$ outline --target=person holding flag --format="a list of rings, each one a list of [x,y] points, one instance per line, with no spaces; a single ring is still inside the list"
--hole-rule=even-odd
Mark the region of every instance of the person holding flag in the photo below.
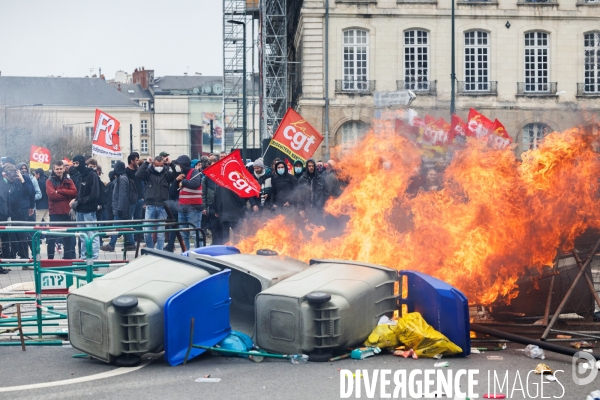
[[[202,206],[202,171],[191,167],[191,159],[186,155],[181,155],[173,162],[175,171],[179,175],[174,179],[178,182],[179,190],[179,199],[178,222],[191,222],[195,228],[201,228]],[[190,250],[190,231],[182,231],[181,234],[187,250]],[[201,243],[196,243],[195,246],[199,247]]]

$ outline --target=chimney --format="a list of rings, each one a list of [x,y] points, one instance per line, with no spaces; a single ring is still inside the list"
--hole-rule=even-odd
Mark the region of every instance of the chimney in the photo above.
[[[119,82],[117,89],[120,93],[121,91],[121,87]]]
[[[184,72],[184,76],[187,76],[189,74],[186,72]]]

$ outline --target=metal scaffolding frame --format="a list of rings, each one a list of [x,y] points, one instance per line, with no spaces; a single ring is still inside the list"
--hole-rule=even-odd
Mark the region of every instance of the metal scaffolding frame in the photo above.
[[[253,83],[254,67],[253,59],[254,37],[254,19],[253,10],[258,11],[258,1],[238,0],[223,0],[223,104],[224,144],[227,151],[241,143],[243,128],[242,122],[243,118],[243,96],[242,89],[244,76],[243,71],[244,54],[247,62],[246,77],[248,83],[247,96],[247,110],[254,110],[257,97],[255,92],[255,87]],[[237,24],[228,23],[229,19],[245,23],[247,32],[246,49],[243,45],[243,38],[244,26]],[[247,135],[254,134],[254,124],[247,123]],[[248,121],[253,121],[253,117],[249,115]],[[249,39],[248,34],[252,35]]]
[[[288,33],[287,0],[261,0],[260,12],[261,36],[261,52],[260,56],[261,66],[261,136],[262,140],[271,138],[275,130],[279,125],[288,107],[289,102],[288,89]]]

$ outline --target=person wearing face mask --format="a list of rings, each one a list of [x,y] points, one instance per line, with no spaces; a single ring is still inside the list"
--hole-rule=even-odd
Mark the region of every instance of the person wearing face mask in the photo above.
[[[326,199],[329,197],[323,176],[317,169],[317,165],[313,159],[309,159],[307,162],[307,166],[306,170],[298,182],[300,194],[299,199],[299,205],[301,218],[308,214],[308,218],[313,221],[322,218],[323,209]]]
[[[23,174],[12,164],[4,165],[8,187],[8,196],[11,221],[27,221],[30,216],[34,214],[35,200],[35,192],[30,178],[28,174]],[[28,245],[31,241],[31,236],[27,233],[14,233],[9,235],[12,248],[11,256],[6,256],[6,258],[16,258],[17,253],[20,258],[29,259]],[[29,269],[27,266],[23,269]]]
[[[33,175],[29,173],[29,169],[25,163],[18,163],[17,166],[23,176],[28,176],[33,186],[35,194],[34,197],[36,202],[42,199],[42,193],[39,184]],[[36,207],[34,204],[34,213],[31,215],[29,215],[27,220],[31,222],[36,222]]]
[[[73,181],[67,177],[62,160],[54,161],[51,177],[46,182],[45,187],[48,197],[49,215],[50,221],[72,221],[69,214],[70,210],[69,202],[77,197],[77,190]],[[75,247],[76,239],[70,236],[60,237],[49,235],[47,238],[47,251],[49,260],[54,258],[56,243],[62,243],[64,247],[63,259],[75,259]]]
[[[136,173],[136,177],[145,183],[145,205],[146,203],[145,216],[145,220],[158,219],[167,219],[167,212],[162,204],[169,199],[169,185],[175,178],[175,172],[168,170],[165,166],[163,157],[158,156],[153,159],[150,157],[145,161]],[[157,238],[156,247],[153,242],[152,235],[154,228],[148,227],[144,227],[144,231],[149,231],[145,235],[146,248],[155,248],[163,251],[165,239],[164,229],[157,232]]]
[[[294,176],[297,178],[295,179],[300,179],[304,171],[304,165],[302,161],[300,160],[296,160],[294,163],[293,167],[294,169]]]
[[[269,207],[271,202],[272,186],[272,177],[271,173],[267,172],[262,157],[253,162],[253,175],[261,188],[260,195],[249,199],[252,211],[255,213]]]
[[[197,169],[191,167],[191,159],[186,155],[180,155],[174,162],[177,175],[175,179],[179,184],[179,199],[178,222],[191,222],[197,228],[201,228],[202,206],[202,173]],[[190,231],[182,231],[181,235],[185,244],[186,249],[190,249]],[[200,243],[196,243],[196,247],[200,247]]]
[[[284,208],[282,209],[290,208],[295,205],[294,192],[298,184],[298,180],[288,172],[285,162],[280,160],[274,165],[275,173],[272,178],[272,194],[271,203],[273,209]]]
[[[71,208],[76,211],[76,220],[84,223],[79,226],[95,227],[96,215],[100,198],[100,188],[99,177],[93,169],[87,167],[85,163],[85,158],[81,155],[76,155],[73,159],[74,165],[77,164],[76,168],[80,175],[80,181],[76,191],[78,191],[76,199],[72,200],[70,203]],[[99,238],[95,236],[92,247],[94,260],[98,258],[100,246]],[[85,241],[81,241],[81,245],[80,254],[82,259],[86,259],[86,254]],[[85,233],[90,237],[96,232],[87,230]]]

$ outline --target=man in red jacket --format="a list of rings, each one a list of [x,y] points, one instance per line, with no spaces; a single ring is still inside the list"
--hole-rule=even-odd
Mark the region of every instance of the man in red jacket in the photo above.
[[[64,169],[63,162],[59,160],[53,163],[53,170],[50,178],[46,182],[46,191],[48,196],[50,221],[72,221],[69,213],[71,209],[69,202],[77,197],[77,190],[73,181],[66,176]],[[63,259],[75,259],[75,237],[69,237],[58,238],[55,236],[47,235],[47,250],[49,259],[54,259],[55,245],[57,241],[62,241],[64,246],[64,252]]]

